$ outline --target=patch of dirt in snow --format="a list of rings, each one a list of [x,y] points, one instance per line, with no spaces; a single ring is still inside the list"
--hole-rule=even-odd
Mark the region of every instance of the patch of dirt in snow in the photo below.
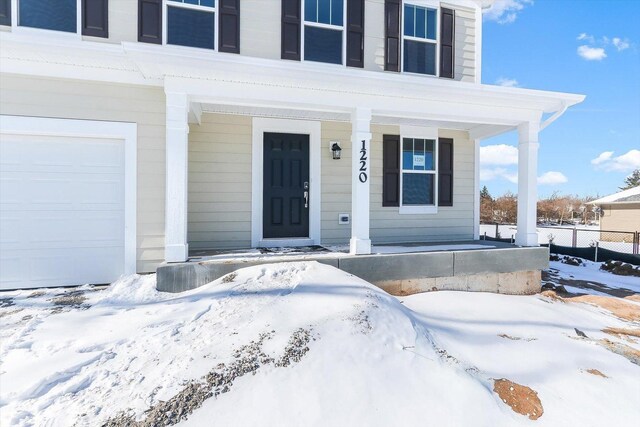
[[[84,290],[75,290],[59,294],[49,300],[54,306],[52,312],[56,314],[62,312],[65,308],[82,309],[87,309],[91,306],[85,303],[88,299],[84,294]]]
[[[10,297],[6,297],[8,298],[0,298],[0,308],[4,308],[9,307],[15,305],[14,299]]]
[[[597,341],[598,344],[612,352],[619,355],[624,357],[632,363],[640,366],[640,351],[625,344],[611,341],[607,339],[602,339]]]
[[[502,338],[503,338],[515,341],[523,340],[524,341],[529,342],[537,340],[537,338],[525,338],[513,336],[511,336],[507,334],[499,334],[498,336]]]
[[[601,330],[605,333],[619,337],[635,337],[640,338],[640,329],[618,328],[608,327]]]
[[[630,321],[640,321],[640,305],[625,301],[621,299],[592,295],[581,295],[567,299],[571,302],[580,302],[598,306],[611,312],[616,316],[622,319]]]
[[[590,280],[588,281],[571,278],[561,277],[558,270],[550,267],[548,270],[542,270],[542,279],[543,289],[548,289],[553,290],[560,294],[568,296],[576,295],[566,291],[565,285],[575,288],[600,292],[614,297],[623,298],[638,296],[634,291],[623,288],[611,288],[605,284]]]
[[[640,294],[636,294],[632,295],[624,297],[624,299],[631,301],[638,302],[640,303]]]
[[[527,416],[532,420],[536,420],[542,416],[544,412],[542,404],[538,396],[537,392],[528,387],[513,382],[507,379],[494,380],[494,392],[498,394],[502,401],[510,407],[515,412]]]
[[[600,371],[596,369],[587,369],[586,372],[593,375],[598,376],[605,378],[608,378],[608,376],[604,374]]]
[[[640,305],[618,298],[594,295],[571,295],[573,294],[564,295],[552,290],[547,290],[540,293],[544,296],[556,301],[576,303],[576,302],[594,305],[609,311],[617,317],[624,320],[633,321],[640,321]]]
[[[309,350],[308,344],[311,339],[310,331],[301,328],[293,332],[281,356],[276,360],[263,352],[263,344],[274,337],[275,331],[260,334],[257,340],[241,347],[234,352],[234,361],[228,365],[222,363],[218,365],[199,381],[189,381],[180,392],[167,401],[162,401],[147,410],[144,419],[136,421],[133,411],[123,412],[105,422],[102,427],[121,427],[130,426],[141,427],[164,426],[174,425],[184,420],[208,399],[230,391],[234,380],[250,373],[255,375],[259,368],[272,364],[278,367],[287,367],[300,361]]]

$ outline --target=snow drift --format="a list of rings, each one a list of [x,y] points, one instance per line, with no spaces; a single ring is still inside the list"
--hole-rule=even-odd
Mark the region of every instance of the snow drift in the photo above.
[[[5,425],[129,425],[135,422],[189,425],[369,425],[529,425],[532,420],[511,410],[493,391],[495,380],[508,378],[538,391],[546,413],[535,422],[539,425],[616,423],[621,426],[640,414],[628,396],[639,395],[640,387],[629,375],[640,373],[640,368],[601,347],[574,340],[572,326],[597,336],[604,326],[621,328],[629,325],[593,307],[571,306],[538,297],[512,297],[497,295],[446,292],[418,295],[400,300],[359,279],[334,268],[313,261],[252,267],[235,272],[196,290],[177,295],[157,293],[152,275],[123,278],[102,292],[86,286],[64,305],[56,304],[56,291],[6,293],[13,303],[3,314],[1,357],[0,422]],[[616,401],[613,413],[593,395],[594,389],[627,397]],[[604,371],[608,379],[582,373],[576,366]]]

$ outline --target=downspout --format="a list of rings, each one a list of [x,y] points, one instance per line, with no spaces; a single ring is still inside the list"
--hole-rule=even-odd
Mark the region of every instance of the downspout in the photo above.
[[[562,108],[556,112],[546,120],[540,124],[540,126],[539,130],[541,131],[556,120],[565,113],[569,106],[568,103],[564,102],[562,104]]]

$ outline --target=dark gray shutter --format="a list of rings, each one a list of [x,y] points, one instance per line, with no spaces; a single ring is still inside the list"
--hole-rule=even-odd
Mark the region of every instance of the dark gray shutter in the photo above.
[[[0,0],[0,25],[5,25],[10,26],[11,24],[11,0]]]
[[[282,0],[281,37],[281,59],[301,60],[301,4],[300,0]]]
[[[438,206],[453,206],[453,158],[454,154],[453,139],[449,138],[439,138],[438,143]]]
[[[400,135],[383,135],[383,184],[382,205],[386,207],[399,206],[400,188]]]
[[[219,52],[240,53],[240,0],[219,0],[219,34],[218,38],[219,42]]]
[[[347,44],[346,55],[347,55],[346,66],[364,68],[364,34],[365,4],[365,0],[348,0],[347,5]]]
[[[108,0],[82,0],[82,35],[106,38],[108,38]]]
[[[400,72],[400,51],[401,7],[402,3],[401,0],[385,0],[385,70]]]
[[[440,59],[440,77],[450,78],[454,77],[454,37],[455,32],[454,23],[455,18],[454,11],[450,9],[442,8],[441,10]]]
[[[162,44],[162,0],[139,0],[138,5],[138,41],[149,43]]]

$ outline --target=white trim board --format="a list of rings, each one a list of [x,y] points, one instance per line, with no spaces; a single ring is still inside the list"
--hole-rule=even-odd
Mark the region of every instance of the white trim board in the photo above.
[[[124,140],[125,201],[124,247],[123,274],[136,274],[137,210],[137,123],[66,119],[23,116],[0,115],[0,132],[9,134],[82,137],[89,137]]]
[[[321,237],[321,126],[320,121],[310,121],[264,118],[258,118],[254,117],[252,121],[252,203],[251,226],[251,247],[274,246],[304,246],[314,244],[320,245]],[[278,239],[263,239],[263,150],[264,146],[263,141],[265,132],[295,133],[309,135],[310,176],[309,215],[309,238]]]

